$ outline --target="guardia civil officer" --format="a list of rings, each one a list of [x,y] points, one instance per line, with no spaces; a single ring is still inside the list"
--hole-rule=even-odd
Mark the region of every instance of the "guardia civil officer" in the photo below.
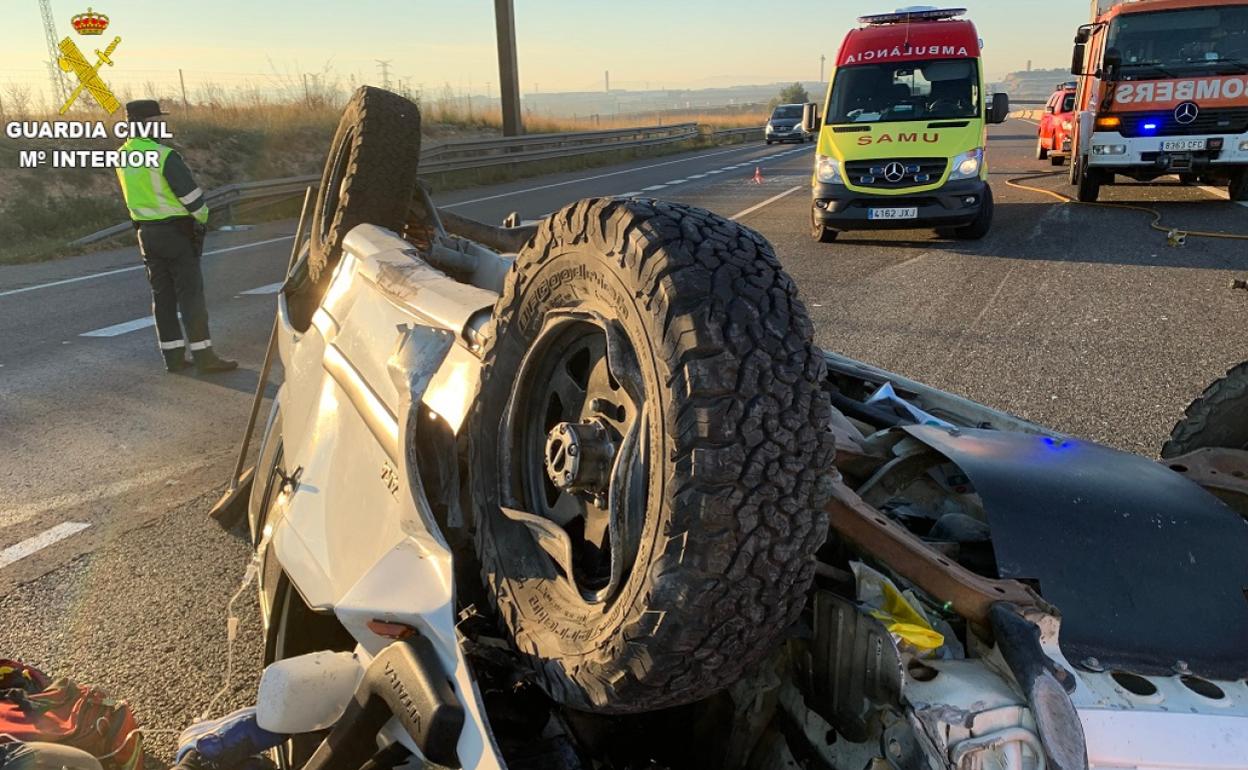
[[[184,354],[188,346],[199,373],[221,372],[236,369],[237,363],[217,356],[212,346],[200,263],[209,213],[202,193],[185,162],[178,152],[149,138],[131,138],[121,147],[122,151],[158,152],[159,167],[133,167],[116,169],[125,202],[136,230],[140,249],[153,297],[153,309],[160,346],[168,372],[180,371],[190,365]],[[136,100],[126,104],[127,119],[132,122],[158,123],[164,114],[156,100]]]

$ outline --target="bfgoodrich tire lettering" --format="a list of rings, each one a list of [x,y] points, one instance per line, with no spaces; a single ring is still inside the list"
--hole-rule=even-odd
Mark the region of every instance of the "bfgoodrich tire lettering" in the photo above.
[[[805,309],[767,241],[754,231],[697,208],[648,200],[593,199],[576,203],[552,215],[518,257],[488,331],[482,389],[472,418],[470,452],[480,556],[487,589],[517,649],[528,657],[542,686],[558,701],[580,709],[619,713],[649,710],[696,700],[731,683],[772,648],[800,613],[814,570],[813,554],[826,536],[827,518],[822,508],[834,448],[826,426],[831,408],[820,386],[826,368]],[[572,309],[613,320],[634,350],[645,386],[650,444],[644,523],[630,571],[612,598],[596,603],[571,589],[523,526],[500,515],[499,505],[518,506],[507,458],[499,457],[509,429],[500,426],[520,363],[551,314]]]

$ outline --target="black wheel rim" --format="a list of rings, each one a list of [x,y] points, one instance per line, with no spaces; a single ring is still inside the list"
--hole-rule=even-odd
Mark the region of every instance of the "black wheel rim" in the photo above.
[[[323,194],[318,211],[317,223],[319,226],[314,234],[319,243],[324,244],[333,225],[342,197],[342,192],[350,159],[350,152],[354,142],[355,128],[347,128],[342,140],[335,149],[335,154],[327,167],[328,171],[327,176],[323,181]]]
[[[645,436],[647,423],[641,379],[634,352],[623,334],[607,321],[577,316],[550,323],[536,339],[513,385],[503,457],[510,463],[512,490],[504,490],[504,499],[514,499],[523,510],[554,523],[565,532],[572,545],[570,573],[552,559],[559,576],[587,603],[603,603],[614,597],[632,571],[647,503]]]

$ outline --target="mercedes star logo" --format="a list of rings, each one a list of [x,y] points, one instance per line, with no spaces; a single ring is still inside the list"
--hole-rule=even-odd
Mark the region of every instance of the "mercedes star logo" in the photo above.
[[[898,162],[892,162],[885,167],[884,174],[885,179],[891,183],[899,182],[905,178],[905,166]]]
[[[1182,125],[1188,125],[1194,122],[1197,118],[1199,114],[1199,108],[1194,102],[1188,101],[1180,104],[1175,108],[1174,115],[1176,122]]]

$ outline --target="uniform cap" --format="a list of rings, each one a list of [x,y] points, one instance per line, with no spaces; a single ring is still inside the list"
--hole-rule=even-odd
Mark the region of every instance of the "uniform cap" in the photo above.
[[[158,100],[145,99],[143,100],[137,100],[128,102],[125,106],[126,110],[127,119],[133,121],[140,121],[163,115],[169,114],[162,111]]]

